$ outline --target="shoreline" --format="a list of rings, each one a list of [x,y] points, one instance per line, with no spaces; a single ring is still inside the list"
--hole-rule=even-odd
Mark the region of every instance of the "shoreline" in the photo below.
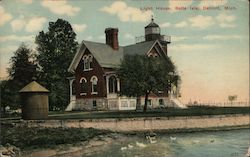
[[[46,147],[40,146],[33,148],[25,148],[21,150],[21,155],[18,157],[35,157],[33,156],[40,157],[38,156],[47,157],[65,157],[69,156],[74,157],[82,156],[91,155],[94,153],[101,152],[105,150],[107,148],[115,141],[125,141],[127,137],[128,138],[134,137],[145,138],[146,135],[153,132],[160,136],[175,136],[172,134],[177,134],[179,133],[184,134],[188,134],[196,132],[213,132],[228,131],[235,130],[250,129],[250,125],[246,125],[242,126],[222,127],[216,128],[197,129],[199,128],[192,129],[178,129],[166,130],[156,131],[158,130],[151,131],[129,132],[110,132],[106,134],[101,134],[93,136],[93,138],[87,139],[84,141],[77,141],[73,143],[65,144],[58,144],[51,147]],[[57,128],[47,128],[53,130]],[[53,136],[52,139],[50,140],[53,140]],[[34,128],[29,128],[32,129]]]
[[[118,140],[123,141],[127,138],[130,137],[130,138],[135,136],[140,137],[145,137],[146,132],[127,133],[121,132],[116,132],[114,133],[110,133],[106,135],[99,135],[87,141],[82,142],[78,142],[74,144],[63,144],[59,145],[54,148],[49,148],[33,149],[25,151],[23,151],[21,156],[24,157],[31,157],[35,156],[40,157],[38,156],[47,157],[65,157],[72,156],[70,157],[86,156],[91,155],[94,153],[101,152],[103,151],[111,145],[114,141]],[[171,136],[171,134],[181,133],[186,134],[194,132],[198,132],[225,131],[237,130],[246,129],[250,129],[250,126],[238,126],[240,127],[213,128],[209,129],[197,130],[186,130],[178,132],[169,131],[159,132],[153,132],[158,134],[161,136],[165,134]]]

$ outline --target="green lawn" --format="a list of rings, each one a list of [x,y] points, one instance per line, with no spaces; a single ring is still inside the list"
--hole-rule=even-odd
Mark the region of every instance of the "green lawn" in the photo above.
[[[58,112],[49,112],[49,119],[88,119],[109,118],[126,118],[147,117],[163,117],[184,116],[194,116],[209,115],[213,115],[234,114],[250,114],[250,107],[206,107],[203,106],[199,107],[190,107],[186,109],[168,108],[161,109],[149,110],[145,113],[141,111],[88,111],[80,111],[64,112],[66,111]],[[20,119],[20,115],[16,116],[6,118],[2,118],[2,120],[16,120]]]
[[[73,112],[69,112],[55,113],[51,112],[49,116],[49,119],[89,119],[110,118],[126,118],[147,117],[163,117],[184,116],[191,116],[212,115],[233,114],[250,114],[250,107],[191,107],[187,109],[181,109],[171,108],[154,110],[150,110],[145,113],[141,111],[105,111],[107,112],[102,111],[96,112],[98,111],[86,112],[81,112],[77,111]]]

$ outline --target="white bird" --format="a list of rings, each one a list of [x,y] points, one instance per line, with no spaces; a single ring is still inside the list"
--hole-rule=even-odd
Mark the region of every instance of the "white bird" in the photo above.
[[[248,151],[246,155],[246,157],[250,157],[250,148],[249,146]]]
[[[130,148],[130,149],[134,147],[133,145],[129,144],[128,143],[128,148]]]
[[[147,146],[146,145],[142,143],[136,142],[136,145],[143,148]]]
[[[192,143],[195,144],[200,143],[200,141],[198,140],[193,140]]]
[[[122,151],[127,149],[127,147],[121,147],[121,149]]]
[[[174,141],[178,138],[174,137],[171,137],[170,135],[170,140],[173,141]]]
[[[151,144],[158,142],[156,141],[156,137],[154,136],[150,137],[152,136],[147,135],[146,138],[147,139],[149,140]]]

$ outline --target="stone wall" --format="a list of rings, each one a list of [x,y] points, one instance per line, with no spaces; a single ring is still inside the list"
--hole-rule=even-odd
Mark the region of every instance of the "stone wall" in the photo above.
[[[245,115],[240,114],[236,115],[229,115],[207,116],[199,116],[177,117],[154,117],[140,118],[106,119],[95,119],[73,120],[50,120],[44,121],[46,120],[34,121],[35,120],[29,121],[24,121],[20,124],[31,126],[50,127],[69,127],[90,128],[103,129],[122,132],[137,131],[151,131],[155,130],[160,131],[160,130],[183,129],[201,129],[221,127],[245,126],[250,126],[250,115]]]

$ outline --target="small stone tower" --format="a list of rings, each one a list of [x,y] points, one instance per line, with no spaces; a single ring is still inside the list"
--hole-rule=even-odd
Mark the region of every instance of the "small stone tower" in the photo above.
[[[35,81],[33,81],[27,85],[19,91],[21,98],[22,114],[22,118],[26,120],[36,120],[47,119],[48,117],[48,95],[49,91],[45,88],[43,87]]]

